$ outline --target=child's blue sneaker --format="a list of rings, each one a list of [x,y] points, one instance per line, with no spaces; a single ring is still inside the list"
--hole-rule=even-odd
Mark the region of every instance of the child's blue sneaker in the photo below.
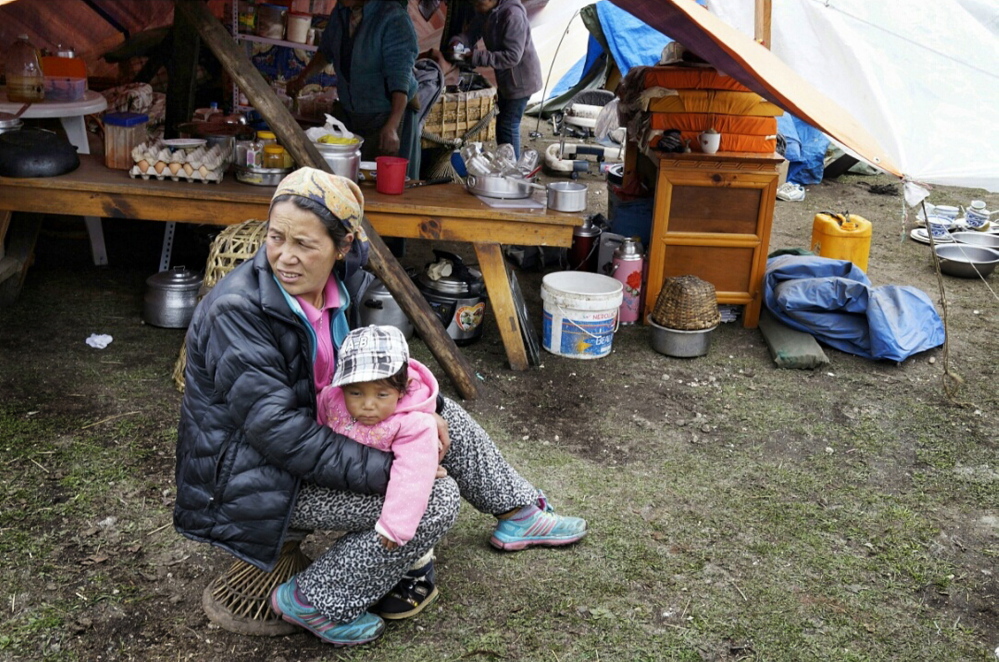
[[[489,542],[496,548],[509,551],[515,551],[534,546],[560,546],[574,543],[586,535],[586,520],[575,517],[560,516],[532,504],[523,508],[510,518],[500,519]]]
[[[271,608],[286,621],[300,626],[308,630],[326,642],[338,646],[354,645],[368,643],[378,638],[386,628],[384,622],[380,617],[366,612],[351,622],[337,623],[332,621],[305,600],[298,589],[297,578],[292,579],[276,587],[270,597]]]

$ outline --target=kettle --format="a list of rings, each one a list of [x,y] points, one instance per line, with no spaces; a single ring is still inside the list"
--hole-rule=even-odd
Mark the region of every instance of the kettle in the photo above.
[[[481,337],[486,297],[483,277],[480,271],[466,266],[460,257],[450,252],[435,249],[433,253],[437,259],[426,265],[416,278],[417,287],[437,315],[448,334],[459,346],[470,344]]]
[[[191,320],[199,300],[198,296],[203,280],[200,273],[192,272],[182,265],[160,272],[146,279],[147,289],[144,296],[143,313],[143,321],[150,325],[165,328],[186,328]]]

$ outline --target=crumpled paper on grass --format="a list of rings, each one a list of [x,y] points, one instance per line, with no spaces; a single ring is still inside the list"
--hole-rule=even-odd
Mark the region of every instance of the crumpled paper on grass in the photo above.
[[[105,334],[92,334],[85,340],[86,344],[93,348],[102,349],[106,348],[113,340],[112,336]]]

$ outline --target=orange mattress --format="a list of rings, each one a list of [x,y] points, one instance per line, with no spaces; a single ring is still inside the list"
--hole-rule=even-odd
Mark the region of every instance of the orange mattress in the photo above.
[[[700,132],[713,127],[723,135],[731,133],[753,136],[771,136],[777,134],[777,120],[773,117],[757,117],[741,115],[726,115],[710,113],[650,113],[650,125],[653,130],[661,130],[676,129],[682,132]]]
[[[784,113],[782,109],[753,92],[720,91],[716,90],[677,90],[675,94],[650,100],[648,111],[659,113],[718,113],[730,115],[738,115],[772,117],[780,116]]]
[[[661,87],[679,90],[691,89],[706,90],[724,90],[744,92],[750,91],[735,79],[710,68],[699,68],[670,66],[648,67],[644,73],[644,89],[655,87]]]
[[[760,154],[773,154],[776,150],[776,139],[759,136],[754,136],[726,133],[722,133],[719,150],[721,152],[749,153]],[[700,131],[681,131],[681,138],[689,144],[692,151],[701,152],[698,140]],[[650,140],[649,145],[653,149],[658,145],[659,135]]]

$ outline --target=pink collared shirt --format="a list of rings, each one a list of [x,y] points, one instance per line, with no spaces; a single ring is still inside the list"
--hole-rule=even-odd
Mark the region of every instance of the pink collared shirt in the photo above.
[[[316,308],[303,297],[295,296],[318,339],[316,357],[313,369],[314,382],[317,394],[330,383],[335,372],[336,360],[330,328],[330,310],[340,307],[340,295],[337,281],[335,277],[331,275],[324,289],[324,303],[321,310]]]

